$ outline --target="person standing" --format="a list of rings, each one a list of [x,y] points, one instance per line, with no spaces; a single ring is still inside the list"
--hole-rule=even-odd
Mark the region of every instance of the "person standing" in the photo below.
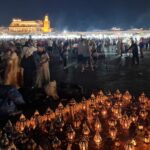
[[[47,44],[47,48],[46,48],[49,55],[50,56],[52,56],[53,50],[53,41],[50,39],[48,39]]]
[[[33,53],[34,61],[35,61],[36,71],[36,79],[35,83],[36,87],[41,88],[46,85],[50,82],[50,74],[49,61],[49,57],[46,51],[45,52],[44,44],[41,42],[40,41],[37,45],[37,51]]]
[[[29,88],[33,87],[35,82],[35,78],[34,80],[35,76],[36,68],[35,63],[33,57],[33,51],[29,48],[28,48],[25,53],[24,56],[21,61],[21,66],[23,69],[23,86]]]
[[[144,48],[144,44],[143,39],[141,39],[139,45],[141,58],[144,58],[143,52]]]
[[[68,43],[66,42],[63,46],[62,53],[61,51],[63,60],[64,70],[67,68],[68,62],[69,53],[68,50]]]
[[[132,56],[133,54],[132,58],[132,62],[133,64],[137,63],[139,66],[139,59],[138,48],[137,44],[133,41],[133,38],[131,41],[131,45],[128,50],[130,50],[131,48],[132,52]]]
[[[92,46],[90,50],[88,43],[88,42],[86,39],[83,43],[83,52],[82,50],[83,59],[84,69],[90,66],[92,71],[94,71],[92,61],[93,61],[92,58],[91,54]],[[84,72],[84,70],[81,71]]]
[[[8,52],[8,56],[7,65],[5,72],[4,79],[4,85],[10,85],[16,87],[18,90],[21,87],[22,83],[22,70],[19,63],[19,58],[16,52],[16,47],[11,47]]]
[[[81,72],[83,72],[85,70],[83,62],[83,39],[81,39],[78,44],[77,49],[77,59],[78,65],[81,65]]]

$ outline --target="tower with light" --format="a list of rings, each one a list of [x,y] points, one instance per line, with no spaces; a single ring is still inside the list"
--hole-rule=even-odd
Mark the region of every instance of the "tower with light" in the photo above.
[[[45,33],[51,32],[52,30],[50,26],[50,21],[48,15],[46,15],[43,22],[43,26],[42,31]]]

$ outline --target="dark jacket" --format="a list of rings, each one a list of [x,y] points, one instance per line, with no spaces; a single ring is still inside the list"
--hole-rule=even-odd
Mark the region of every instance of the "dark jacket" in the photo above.
[[[132,51],[133,56],[138,56],[138,47],[136,43],[133,44],[128,48],[133,50]]]

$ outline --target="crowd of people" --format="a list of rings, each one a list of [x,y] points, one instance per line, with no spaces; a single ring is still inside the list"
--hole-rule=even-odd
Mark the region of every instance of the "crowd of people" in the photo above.
[[[89,68],[93,71],[97,66],[97,60],[104,57],[109,53],[113,52],[121,56],[125,53],[132,52],[132,56],[133,64],[139,64],[139,53],[142,59],[144,58],[143,49],[149,49],[150,45],[150,40],[142,38],[139,40],[131,38],[132,39],[111,39],[107,38],[102,40],[96,39],[86,39],[80,38],[82,39],[65,40],[67,39],[57,39],[37,40],[29,39],[27,40],[23,39],[19,40],[15,40],[1,41],[0,47],[1,75],[1,79],[4,85],[11,85],[16,87],[17,89],[23,86],[26,87],[32,88],[34,87],[41,88],[50,83],[50,68],[49,64],[54,57],[57,52],[58,55],[61,62],[62,60],[65,69],[67,68],[69,57],[73,57],[76,61],[82,72]]]
[[[3,64],[2,66],[4,67],[3,70],[4,71],[3,82],[6,85],[12,85],[16,87],[16,88],[20,88],[21,86],[30,87],[37,86],[35,87],[41,88],[44,84],[48,84],[50,81],[49,61],[49,56],[45,50],[44,48],[44,44],[42,42],[38,42],[35,47],[34,43],[35,44],[32,40],[28,40],[23,46],[17,44],[21,44],[13,41],[6,42],[2,44],[1,49],[2,49],[1,56],[1,61]]]
[[[59,94],[62,95],[58,92],[57,81],[52,81],[50,74],[51,65],[61,65],[63,71],[64,68],[64,71],[68,70],[71,65],[72,64],[82,72],[98,70],[99,60],[106,60],[108,55],[114,54],[121,58],[128,55],[125,54],[130,53],[132,56],[132,64],[140,64],[140,59],[144,58],[143,50],[149,50],[150,46],[150,40],[148,39],[142,38],[138,40],[134,38],[124,39],[108,39],[110,38],[102,39],[83,39],[82,37],[79,39],[44,39],[36,40],[31,38],[29,39],[5,40],[0,40],[0,87],[1,91],[0,98],[0,111],[5,110],[4,111],[14,110],[15,105],[22,104],[31,99],[30,93],[37,90],[43,91],[46,96],[56,100],[59,99]],[[23,92],[19,90],[23,90]],[[52,77],[54,79],[56,78]]]

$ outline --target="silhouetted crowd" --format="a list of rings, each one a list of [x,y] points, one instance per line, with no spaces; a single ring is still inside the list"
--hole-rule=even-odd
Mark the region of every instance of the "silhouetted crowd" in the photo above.
[[[111,39],[107,38],[102,40],[96,39],[84,39],[79,39],[68,40],[64,39],[58,39],[36,40],[31,39],[27,40],[23,39],[19,40],[15,40],[1,41],[0,46],[1,75],[3,80],[3,84],[8,85],[12,85],[18,88],[22,86],[29,87],[36,87],[41,88],[46,85],[50,82],[50,70],[49,63],[53,59],[55,55],[59,56],[59,61],[63,62],[64,70],[68,68],[68,63],[69,65],[73,59],[81,69],[81,72],[85,72],[86,68],[90,68],[93,72],[96,68],[98,59],[103,58],[108,55],[113,53],[121,56],[122,57],[124,53],[132,53],[132,58],[133,64],[139,64],[139,57],[144,58],[143,51],[150,48],[150,39],[146,39],[142,38],[139,40],[131,38],[132,39]]]
[[[20,103],[24,103],[22,96],[18,93],[17,89],[25,89],[25,96],[28,96],[28,88],[31,92],[34,89],[42,89],[48,97],[52,97],[54,100],[59,98],[57,91],[57,81],[51,81],[50,75],[51,65],[61,65],[64,71],[68,71],[69,67],[74,66],[82,72],[89,71],[93,71],[97,69],[99,60],[105,60],[109,56],[114,55],[121,58],[124,57],[132,57],[132,61],[133,65],[140,65],[140,59],[143,59],[145,51],[150,49],[150,39],[142,38],[138,40],[134,38],[114,39],[106,38],[101,40],[99,39],[85,39],[82,38],[78,39],[44,39],[39,40],[31,39],[4,40],[0,41],[0,87],[1,91],[0,98],[0,111],[2,107],[6,110],[8,105],[10,108],[11,103],[5,105],[5,99],[9,97],[9,101],[6,102],[12,102]],[[14,104],[12,103],[12,108]],[[55,77],[52,78],[55,79]]]

